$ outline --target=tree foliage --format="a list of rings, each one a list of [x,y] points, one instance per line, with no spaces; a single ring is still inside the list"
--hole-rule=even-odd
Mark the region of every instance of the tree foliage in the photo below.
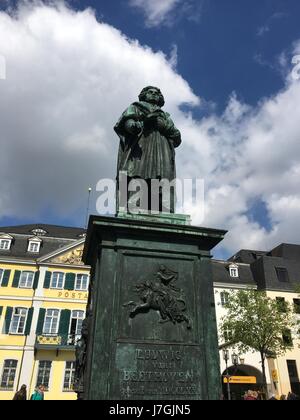
[[[266,292],[256,291],[241,291],[230,292],[228,302],[226,305],[227,313],[222,319],[221,334],[224,341],[228,336],[228,331],[231,332],[231,341],[235,343],[240,352],[244,353],[248,351],[258,351],[264,359],[273,355],[278,357],[286,352],[292,345],[283,339],[283,335],[289,330],[293,329],[293,318],[291,306],[287,302],[281,308],[276,300],[267,297]]]

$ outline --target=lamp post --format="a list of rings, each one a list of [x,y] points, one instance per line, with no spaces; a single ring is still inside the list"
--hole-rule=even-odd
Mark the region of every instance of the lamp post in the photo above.
[[[232,356],[232,364],[236,367],[239,363],[239,356],[235,353],[233,353]]]
[[[229,356],[229,350],[227,349],[223,349],[223,358],[225,362],[226,366],[226,370],[227,388],[227,397],[229,401],[231,400],[230,383],[230,377],[228,369],[228,364]]]

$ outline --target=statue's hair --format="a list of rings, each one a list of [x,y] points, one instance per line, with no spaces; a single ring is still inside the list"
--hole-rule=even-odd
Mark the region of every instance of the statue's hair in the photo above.
[[[152,86],[146,86],[141,92],[139,96],[139,100],[141,101],[145,101],[146,97],[146,95],[149,89],[156,89],[159,93],[159,106],[162,107],[164,106],[165,102],[164,96],[162,94],[159,88]]]

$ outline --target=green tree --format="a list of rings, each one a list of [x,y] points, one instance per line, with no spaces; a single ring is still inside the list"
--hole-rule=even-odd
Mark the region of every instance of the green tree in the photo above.
[[[229,331],[231,332],[231,342],[236,343],[235,345],[240,353],[244,353],[250,351],[260,353],[263,377],[263,382],[264,392],[267,393],[267,387],[265,361],[270,357],[274,358],[284,354],[293,346],[292,340],[288,340],[288,331],[294,327],[293,313],[290,305],[286,303],[284,312],[276,300],[267,297],[266,293],[261,291],[241,291],[230,292],[228,301],[225,306],[227,313],[222,319],[220,331],[221,331],[221,337],[225,342]]]

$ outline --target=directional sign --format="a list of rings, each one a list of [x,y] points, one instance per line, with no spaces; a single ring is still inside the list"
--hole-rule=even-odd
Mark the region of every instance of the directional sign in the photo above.
[[[232,384],[255,384],[257,383],[257,379],[256,377],[246,376],[230,376],[229,379],[229,383]],[[224,383],[228,383],[228,378],[226,377],[224,377]]]

